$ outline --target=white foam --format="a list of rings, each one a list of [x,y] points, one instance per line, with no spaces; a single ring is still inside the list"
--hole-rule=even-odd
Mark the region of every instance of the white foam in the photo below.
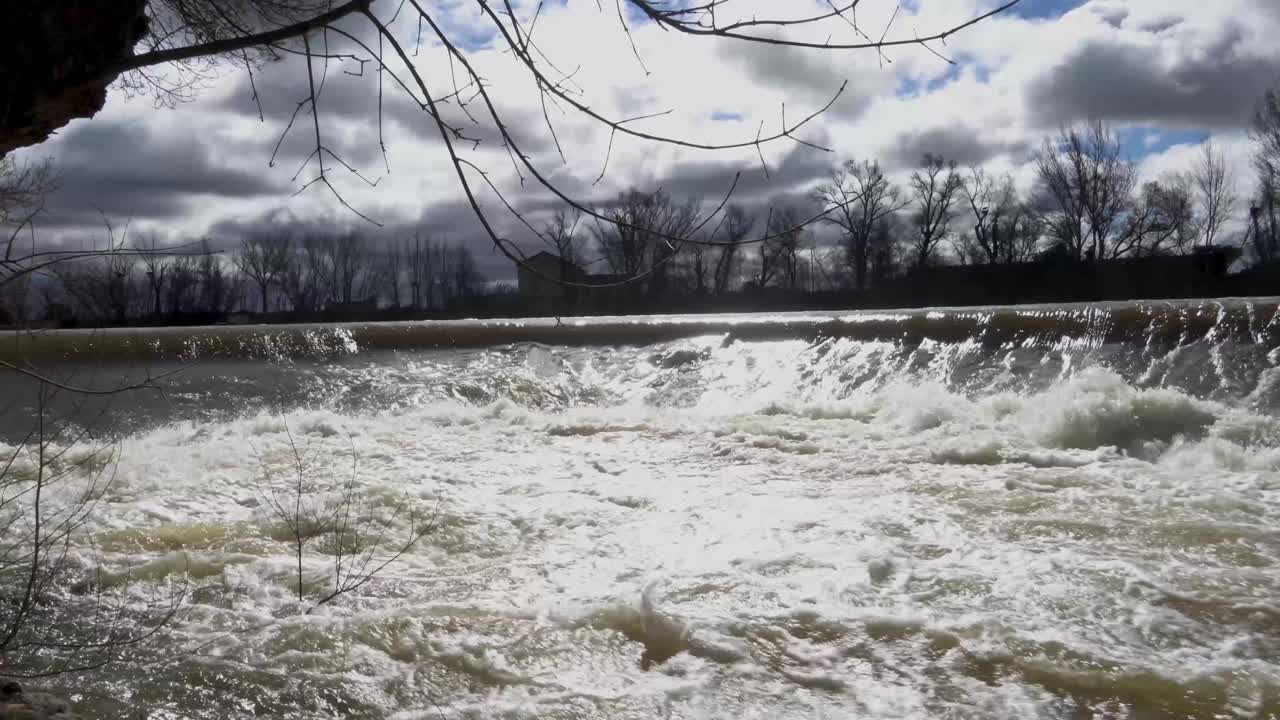
[[[210,646],[238,701],[286,675],[310,698],[344,697],[370,716],[420,717],[469,714],[650,716],[663,706],[677,714],[929,717],[968,707],[997,718],[1053,713],[1055,696],[1089,681],[1126,699],[1156,702],[1161,687],[1204,700],[1203,677],[1232,673],[1253,690],[1232,690],[1233,707],[1263,707],[1280,682],[1260,664],[1256,638],[1275,639],[1274,609],[1280,494],[1274,422],[1245,408],[1164,388],[1136,388],[1112,371],[1076,368],[1045,389],[969,392],[944,377],[966,355],[939,346],[912,360],[938,371],[911,382],[886,371],[863,383],[833,381],[810,395],[796,392],[795,344],[779,343],[742,352],[726,347],[628,370],[605,401],[574,407],[446,400],[350,414],[322,408],[209,423],[175,423],[123,440],[116,482],[87,531],[114,543],[104,559],[112,578],[193,582],[196,608],[180,632],[194,645],[234,633]],[[357,493],[387,519],[397,507],[440,508],[436,531],[374,582],[308,616],[294,594],[290,548],[272,536],[272,511],[263,503],[263,466],[283,471],[291,466],[290,436],[320,477],[354,471]],[[535,377],[559,379],[573,365],[547,349],[530,355],[524,368]],[[833,341],[824,358],[870,361],[886,350]],[[307,589],[326,588],[330,558],[314,554],[305,563]],[[172,677],[200,677],[192,660],[175,666]],[[1096,667],[1120,668],[1111,680],[1090,674]],[[141,679],[118,676],[114,681],[136,689]]]

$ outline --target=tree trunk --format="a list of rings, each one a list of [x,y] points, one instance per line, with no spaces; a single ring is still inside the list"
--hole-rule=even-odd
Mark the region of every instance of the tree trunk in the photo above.
[[[5,29],[0,42],[0,158],[15,149],[40,143],[73,119],[92,117],[104,106],[108,86],[116,77],[103,77],[104,70],[133,55],[133,46],[142,39],[147,27],[145,12],[146,0],[61,0],[36,2],[22,1],[6,3],[2,14]]]
[[[854,252],[855,266],[855,288],[860,291],[866,289],[866,282],[868,261],[867,240],[855,244]]]

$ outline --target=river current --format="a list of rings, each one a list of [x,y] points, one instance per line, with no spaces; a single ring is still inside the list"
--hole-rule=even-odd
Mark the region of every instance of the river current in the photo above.
[[[182,584],[185,601],[165,636],[162,661],[142,650],[89,675],[59,681],[80,705],[108,716],[123,703],[148,707],[154,718],[300,717],[409,718],[1278,718],[1280,713],[1280,318],[1271,299],[855,314],[533,321],[61,333],[8,338],[4,355],[69,382],[99,386],[151,377],[159,387],[72,403],[64,394],[46,406],[76,428],[69,454],[107,446],[111,478],[71,551],[82,565],[137,596]],[[313,601],[333,585],[334,543],[317,537],[304,554],[307,599],[297,600],[295,556],[273,504],[300,469],[317,492],[349,491],[377,531],[374,556],[389,555],[414,523],[430,519],[431,531],[368,582],[317,608]],[[1,375],[0,455],[30,463],[22,444],[35,410],[32,382]]]

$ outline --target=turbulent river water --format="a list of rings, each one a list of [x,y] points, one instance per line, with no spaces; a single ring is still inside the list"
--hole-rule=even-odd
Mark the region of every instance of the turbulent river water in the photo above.
[[[191,590],[165,641],[175,655],[160,663],[131,658],[66,685],[85,708],[121,699],[151,708],[152,717],[557,718],[1272,718],[1280,715],[1280,320],[1274,299],[865,314],[603,319],[577,322],[461,323],[69,333],[6,339],[8,352],[76,382],[105,385],[148,374],[165,388],[50,407],[94,419],[97,443],[114,438],[112,479],[75,549],[144,595],[148,587],[184,582]],[[295,598],[295,559],[269,503],[271,485],[300,460],[310,483],[351,486],[391,547],[415,514],[435,516],[433,531],[370,582],[311,612]],[[0,375],[8,402],[0,438],[17,448],[34,412],[31,383]],[[331,584],[332,553],[320,538],[308,548],[305,573],[315,594]]]

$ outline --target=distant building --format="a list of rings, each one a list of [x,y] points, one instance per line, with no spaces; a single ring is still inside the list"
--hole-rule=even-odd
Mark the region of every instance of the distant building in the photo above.
[[[576,298],[576,288],[566,283],[587,284],[588,274],[575,264],[549,252],[541,252],[525,260],[524,264],[518,265],[518,289],[520,297],[538,301],[559,301],[572,303]]]
[[[327,303],[324,307],[325,311],[329,312],[346,313],[354,313],[374,311],[378,309],[378,304],[376,298],[349,302],[333,302]]]
[[[54,327],[61,327],[75,323],[76,317],[75,311],[68,304],[57,302],[50,302],[46,307],[44,313],[45,324]]]
[[[528,258],[517,267],[518,291],[522,306],[529,311],[548,314],[570,314],[619,311],[625,299],[625,285],[619,284],[623,277],[609,274],[590,274],[577,265],[549,252],[541,252]]]
[[[371,298],[349,302],[331,302],[326,304],[323,311],[325,319],[331,321],[346,321],[367,320],[376,318],[379,311],[377,299]]]

